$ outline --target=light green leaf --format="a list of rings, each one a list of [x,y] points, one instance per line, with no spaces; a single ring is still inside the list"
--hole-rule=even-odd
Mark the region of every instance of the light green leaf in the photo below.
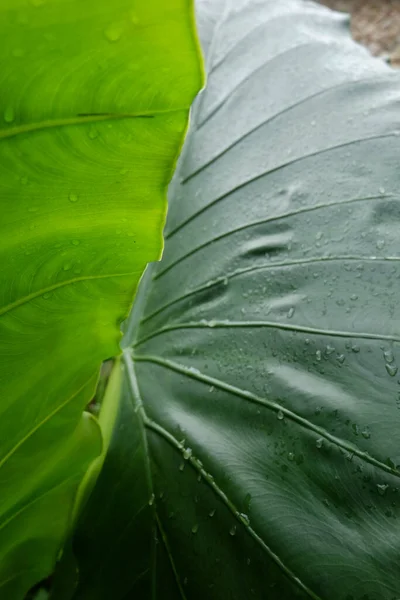
[[[147,262],[160,257],[166,203],[165,192],[186,126],[189,108],[202,79],[190,5],[186,0],[161,1],[105,0],[0,0],[0,27],[2,50],[0,61],[0,257],[0,596],[9,600],[21,599],[33,584],[51,573],[67,530],[76,489],[90,462],[101,452],[101,434],[96,420],[82,412],[93,394],[101,361],[119,353],[120,322],[127,315],[138,280]]]
[[[224,6],[222,0],[199,4],[199,24],[207,54],[208,85],[195,106],[186,146],[171,191],[164,260],[146,271],[125,342],[126,384],[123,401],[136,408],[145,437],[135,453],[116,430],[110,454],[75,545],[84,578],[80,598],[108,598],[107,594],[89,595],[98,578],[115,582],[114,599],[152,598],[198,600],[236,599],[393,600],[400,596],[399,562],[400,547],[399,364],[400,359],[399,292],[399,121],[400,77],[350,40],[347,18],[301,0],[237,1]],[[137,516],[144,499],[123,495],[146,472],[157,538],[147,562],[148,594],[128,594],[129,582],[119,591],[119,575],[131,565],[131,583],[143,572],[142,522]],[[108,520],[118,515],[115,531],[98,520],[97,506],[107,501]],[[123,423],[135,438],[140,434],[129,419]],[[94,521],[99,526],[86,537],[84,528]],[[115,461],[126,449],[119,472]],[[119,487],[111,498],[107,491],[118,482]]]

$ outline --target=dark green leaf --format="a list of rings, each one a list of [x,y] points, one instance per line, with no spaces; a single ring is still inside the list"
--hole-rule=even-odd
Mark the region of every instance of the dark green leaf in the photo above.
[[[400,77],[350,40],[347,18],[300,0],[231,2],[226,9],[218,1],[199,5],[201,31],[207,51],[208,85],[196,104],[186,146],[170,195],[171,202],[163,261],[147,271],[125,341],[126,385],[122,402],[132,402],[146,434],[139,451],[147,456],[138,466],[139,450],[129,458],[129,448],[116,430],[114,443],[126,454],[117,473],[112,453],[100,479],[89,516],[96,518],[96,504],[110,501],[108,520],[119,514],[115,533],[101,527],[94,535],[113,548],[112,564],[94,546],[90,560],[76,544],[83,571],[86,563],[101,565],[116,588],[112,598],[231,599],[395,600],[400,594],[400,460],[397,434],[400,422],[399,347],[399,149]],[[142,597],[119,589],[115,558],[132,563],[132,582],[139,575],[135,563],[143,554],[141,520],[131,521],[144,499],[124,499],[124,491],[146,473],[159,544],[169,559],[169,570],[147,556],[153,586]],[[108,490],[119,481],[122,493],[111,499]],[[133,437],[140,435],[131,420],[125,421]],[[85,581],[87,591],[95,579]]]

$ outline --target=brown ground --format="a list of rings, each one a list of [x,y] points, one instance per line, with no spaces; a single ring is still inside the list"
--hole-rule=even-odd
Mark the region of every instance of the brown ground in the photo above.
[[[351,23],[353,36],[356,40],[368,46],[372,53],[376,55],[382,55],[388,58],[393,65],[400,67],[400,0],[318,0],[320,3],[335,9],[351,13],[352,17]]]

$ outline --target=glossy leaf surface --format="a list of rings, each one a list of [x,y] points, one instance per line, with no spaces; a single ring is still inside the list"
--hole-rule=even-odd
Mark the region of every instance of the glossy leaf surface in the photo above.
[[[199,3],[199,23],[207,58],[208,83],[195,108],[187,143],[172,187],[163,261],[146,272],[126,336],[125,366],[126,380],[121,410],[121,426],[131,429],[131,438],[140,439],[134,420],[123,417],[127,405],[141,422],[142,440],[130,449],[119,431],[75,544],[83,578],[80,599],[108,597],[89,593],[97,573],[115,583],[130,563],[132,592],[126,580],[114,598],[231,599],[395,600],[400,594],[399,563],[400,545],[399,366],[399,121],[400,77],[349,39],[348,19],[308,2],[293,0]],[[155,535],[152,553],[141,543],[144,517],[152,512]],[[125,492],[146,476],[149,507],[141,494],[135,501]],[[95,528],[89,529],[101,503],[108,503]],[[115,532],[105,526],[111,514],[119,515]],[[137,582],[148,578],[146,593],[135,594]],[[121,466],[115,471],[117,447]],[[143,561],[143,550],[148,552],[147,568]]]
[[[51,573],[67,529],[76,488],[87,467],[101,451],[101,432],[95,420],[83,411],[94,391],[101,361],[120,352],[120,322],[128,312],[139,277],[148,261],[158,259],[162,246],[161,232],[166,208],[165,192],[186,126],[189,106],[202,81],[190,5],[186,0],[159,1],[105,0],[0,0],[1,57],[0,62],[0,356],[0,597],[9,600],[22,599],[30,586]]]

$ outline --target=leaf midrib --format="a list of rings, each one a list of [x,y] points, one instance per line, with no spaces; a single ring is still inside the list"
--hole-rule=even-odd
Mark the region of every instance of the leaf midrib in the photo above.
[[[35,291],[30,294],[23,296],[15,301],[6,305],[6,306],[0,308],[0,317],[5,314],[47,293],[49,293],[66,286],[81,282],[93,280],[97,280],[117,277],[130,276],[137,274],[137,272],[126,272],[122,273],[111,273],[99,275],[90,275],[72,278]]]
[[[47,129],[57,128],[61,127],[108,121],[127,119],[154,118],[155,117],[189,110],[188,107],[177,107],[179,108],[161,109],[146,111],[141,111],[137,113],[98,113],[88,114],[84,113],[69,117],[57,119],[50,119],[18,126],[11,127],[6,129],[0,130],[0,140],[14,137],[18,135],[41,131]]]
[[[150,429],[165,439],[173,448],[181,453],[184,458],[184,446],[171,434],[160,425],[148,417],[141,397],[137,378],[134,369],[134,361],[129,349],[123,350],[123,359],[127,369],[132,394],[136,401],[144,428]],[[297,577],[268,546],[252,527],[249,525],[245,528],[250,534],[252,538],[256,541],[292,582],[305,592],[311,600],[322,600]],[[244,526],[243,522],[239,516],[240,512],[237,509],[234,504],[220,487],[216,483],[213,477],[208,473],[204,469],[196,458],[192,456],[187,460],[203,477],[217,495],[224,503],[237,520]],[[179,576],[169,551],[169,557],[171,561],[171,565],[180,591],[182,592]],[[147,436],[144,432],[146,452],[147,469],[150,471],[150,460],[148,451]],[[145,360],[145,357],[133,357],[137,360]],[[159,516],[156,514],[156,520]]]

